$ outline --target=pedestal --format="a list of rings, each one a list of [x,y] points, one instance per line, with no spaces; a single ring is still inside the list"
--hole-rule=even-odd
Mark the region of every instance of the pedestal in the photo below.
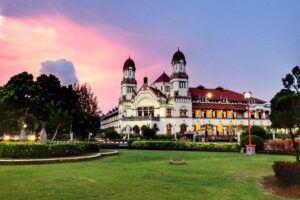
[[[256,145],[246,145],[246,154],[249,155],[255,155],[255,149]]]

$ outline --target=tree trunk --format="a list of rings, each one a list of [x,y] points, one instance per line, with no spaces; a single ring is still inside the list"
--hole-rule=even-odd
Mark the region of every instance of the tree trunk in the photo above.
[[[293,129],[289,128],[289,133],[292,140],[292,142],[295,152],[296,157],[296,161],[299,162],[300,160],[300,155],[299,146],[297,142],[295,141],[295,137],[293,133],[292,134],[292,130]]]
[[[59,128],[62,124],[61,123],[59,124],[58,125],[56,129],[55,133],[52,139],[52,141],[54,141],[57,135]]]

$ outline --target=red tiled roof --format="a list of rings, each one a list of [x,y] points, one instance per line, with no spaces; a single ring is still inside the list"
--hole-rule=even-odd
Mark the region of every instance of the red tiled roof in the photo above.
[[[164,82],[170,82],[170,78],[164,71],[163,74],[153,83]]]
[[[157,96],[166,98],[166,96],[159,90],[155,88],[151,87],[149,87]]]
[[[200,96],[204,97],[209,93],[213,94],[212,95],[212,100],[218,100],[222,97],[226,97],[228,100],[229,101],[245,101],[243,94],[238,93],[230,90],[222,89],[207,89],[189,88],[189,90],[191,94],[193,99],[199,99]],[[265,101],[258,99],[253,97],[253,98],[256,102],[257,103],[265,103]]]
[[[246,105],[240,104],[228,104],[212,103],[193,103],[192,106],[193,109],[207,109],[224,110],[247,110]]]

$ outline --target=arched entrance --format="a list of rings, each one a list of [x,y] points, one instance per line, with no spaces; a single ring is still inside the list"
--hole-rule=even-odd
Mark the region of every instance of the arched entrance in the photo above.
[[[135,125],[133,128],[133,133],[137,135],[139,135],[140,131],[139,126]]]
[[[183,133],[187,131],[187,125],[185,124],[181,124],[180,127],[180,132]]]

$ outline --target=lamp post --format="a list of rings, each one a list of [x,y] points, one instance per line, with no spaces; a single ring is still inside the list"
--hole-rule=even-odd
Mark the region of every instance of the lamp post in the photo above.
[[[244,92],[243,94],[245,99],[247,102],[247,108],[248,124],[248,131],[249,139],[249,143],[250,144],[246,145],[246,154],[249,155],[254,155],[255,153],[255,149],[256,145],[254,144],[252,144],[251,128],[250,125],[250,102],[252,94],[251,92]]]
[[[208,104],[210,99],[211,100],[213,96],[214,95],[210,92],[209,91],[206,95],[207,100]],[[205,130],[204,135],[204,140],[205,142],[209,139],[207,138],[208,136],[207,129],[207,125],[206,124],[205,128],[204,132]],[[207,114],[206,117],[207,119]],[[212,116],[212,113],[211,114]]]

